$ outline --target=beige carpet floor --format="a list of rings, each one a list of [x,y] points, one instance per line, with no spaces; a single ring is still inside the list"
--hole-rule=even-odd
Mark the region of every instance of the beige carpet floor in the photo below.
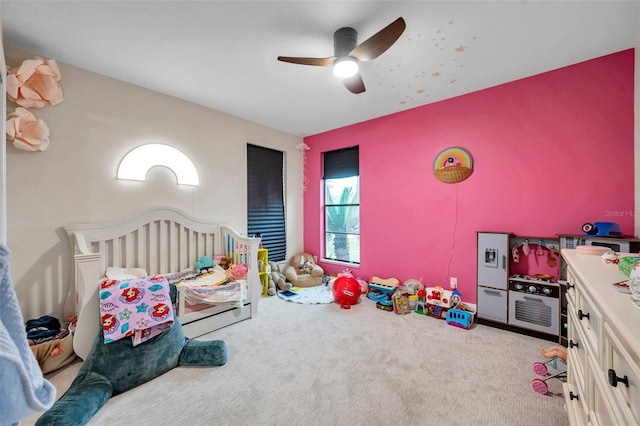
[[[223,339],[228,345],[229,362],[220,368],[177,368],[152,381],[111,399],[91,420],[90,425],[119,425],[128,423],[138,425],[389,425],[568,425],[560,379],[549,379],[550,395],[541,395],[532,390],[531,381],[535,376],[532,366],[535,361],[544,361],[539,349],[549,346],[550,342],[477,324],[469,331],[447,325],[445,321],[412,313],[404,316],[375,309],[375,303],[367,299],[345,311],[335,303],[310,305],[295,304],[274,296],[261,299],[258,317],[203,336],[202,340]],[[81,365],[77,363],[48,377],[62,395]],[[20,424],[32,425],[38,416],[34,415]]]

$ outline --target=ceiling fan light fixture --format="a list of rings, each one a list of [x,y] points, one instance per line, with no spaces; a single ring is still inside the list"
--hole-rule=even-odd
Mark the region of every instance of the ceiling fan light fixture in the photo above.
[[[358,73],[359,68],[357,60],[353,57],[349,56],[345,56],[347,57],[338,58],[335,62],[333,66],[333,72],[336,77],[341,78],[347,78],[352,77]]]

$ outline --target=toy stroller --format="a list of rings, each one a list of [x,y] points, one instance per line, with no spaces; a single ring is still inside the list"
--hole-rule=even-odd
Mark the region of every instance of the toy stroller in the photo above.
[[[566,378],[567,370],[565,361],[558,357],[555,357],[543,363],[541,362],[535,362],[533,365],[534,372],[543,378],[534,378],[532,381],[532,386],[535,392],[545,395],[548,393],[548,386],[546,381],[553,378]],[[550,366],[552,370],[548,370]]]

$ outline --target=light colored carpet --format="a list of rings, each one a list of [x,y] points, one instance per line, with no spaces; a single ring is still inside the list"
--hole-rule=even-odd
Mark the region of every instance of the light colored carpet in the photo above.
[[[177,368],[154,380],[109,400],[91,421],[89,425],[118,425],[133,422],[139,425],[381,425],[385,424],[420,425],[568,425],[563,398],[557,395],[539,395],[532,390],[531,381],[535,376],[532,365],[536,361],[543,361],[539,349],[549,346],[550,342],[484,326],[466,330],[447,325],[445,321],[414,314],[401,316],[375,308],[375,303],[366,299],[344,311],[336,303],[307,305],[286,302],[278,297],[261,298],[259,316],[207,335],[201,339],[224,339],[228,344],[229,362],[220,368]],[[61,394],[74,378],[80,363],[49,377]],[[552,379],[548,382],[551,392],[558,394],[562,389],[560,380]],[[33,424],[37,416],[31,416],[23,425]]]

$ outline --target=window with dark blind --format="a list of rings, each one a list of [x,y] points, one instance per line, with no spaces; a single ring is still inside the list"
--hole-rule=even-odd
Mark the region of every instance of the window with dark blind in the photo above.
[[[359,147],[355,146],[338,150],[325,152],[323,155],[323,179],[333,179],[357,176],[359,175]]]
[[[268,249],[269,261],[281,261],[286,259],[286,234],[284,210],[284,183],[283,178],[284,156],[283,152],[253,145],[247,143],[247,156],[248,232],[248,236],[261,235],[263,247]]]
[[[360,227],[359,210],[360,206],[359,193],[359,146],[333,151],[325,152],[323,156],[323,176],[325,193],[324,200],[324,229],[325,241],[323,258],[347,263],[360,264]]]

